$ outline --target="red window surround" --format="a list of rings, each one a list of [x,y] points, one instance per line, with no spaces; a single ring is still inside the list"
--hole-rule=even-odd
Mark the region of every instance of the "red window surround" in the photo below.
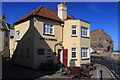
[[[71,35],[71,37],[77,37],[77,35]]]
[[[77,62],[77,59],[70,59],[72,60],[76,60]]]
[[[85,59],[80,59],[83,60],[89,60],[91,58],[83,58]]]

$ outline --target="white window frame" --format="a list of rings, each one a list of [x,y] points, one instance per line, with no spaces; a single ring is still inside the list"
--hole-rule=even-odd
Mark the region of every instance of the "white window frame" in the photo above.
[[[54,33],[54,26],[51,24],[44,23],[44,34],[46,34],[53,35]],[[52,29],[52,34],[51,32]]]
[[[73,47],[72,49],[71,47],[71,53],[72,51],[71,58],[73,59],[77,59],[77,54],[77,48],[75,47]],[[73,53],[74,52],[76,53],[76,57],[72,58],[74,57],[72,57]],[[76,50],[75,52],[74,50],[73,52],[73,48],[75,48]]]
[[[88,50],[90,49],[86,48],[81,48],[81,59],[85,59],[88,58]],[[84,50],[83,51],[83,49],[84,49]]]
[[[71,31],[75,30],[76,32],[76,34],[72,34],[72,31],[71,34],[73,36],[77,36],[77,25],[73,25],[72,24]],[[74,27],[76,28],[73,28]]]
[[[20,40],[20,30],[19,30],[17,31],[16,32],[16,40]]]
[[[88,31],[89,33],[88,28],[82,26],[81,29],[81,36],[85,37],[89,37],[88,33]]]

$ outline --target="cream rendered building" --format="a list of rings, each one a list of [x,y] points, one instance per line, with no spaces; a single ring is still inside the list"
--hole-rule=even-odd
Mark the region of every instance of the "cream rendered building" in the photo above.
[[[67,13],[67,6],[63,1],[62,3],[58,5],[58,11],[55,11],[48,8],[44,7],[43,6],[39,7],[23,17],[15,22],[14,25],[15,26],[14,31],[15,37],[14,35],[13,44],[14,45],[12,48],[10,52],[13,53],[11,59],[13,63],[36,69],[37,68],[41,65],[41,63],[49,62],[53,62],[55,64],[61,62],[67,67],[70,67],[70,61],[75,61],[75,66],[80,67],[81,63],[82,64],[90,63],[90,37],[90,23],[80,19],[76,19]]]

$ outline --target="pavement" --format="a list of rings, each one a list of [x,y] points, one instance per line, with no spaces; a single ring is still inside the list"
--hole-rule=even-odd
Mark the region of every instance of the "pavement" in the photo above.
[[[90,77],[93,78],[100,79],[102,76],[103,79],[112,80],[117,80],[113,74],[108,70],[108,68],[102,65],[98,64],[98,66],[96,70],[92,70],[91,73],[92,74],[94,74]]]
[[[72,79],[73,76],[69,77],[65,76],[67,75],[61,76],[61,75],[60,71],[55,71],[41,70],[36,70],[30,69],[15,65],[11,64],[8,62],[4,62],[3,65],[3,70],[2,75],[3,73],[3,79],[19,79],[23,80],[24,79],[37,80],[47,78],[52,78],[50,79],[55,78],[61,78]],[[99,64],[98,65],[98,66],[96,70],[92,70],[91,73],[92,74],[93,74],[91,77],[91,79],[95,79],[95,80],[99,79],[100,80],[101,76],[100,70],[101,71],[102,69],[102,76],[103,80],[105,79],[110,80],[117,80],[113,75],[106,67]]]
[[[98,67],[97,68],[96,70],[93,70],[89,73],[94,75],[91,76],[91,79],[100,80],[101,79],[102,80],[103,79],[103,80],[117,80],[115,77],[108,69],[107,67],[103,66],[103,65],[97,64]],[[67,77],[67,76],[61,76],[61,74],[59,73],[59,71],[52,75],[46,75],[40,78],[68,78],[68,79],[71,79],[73,76],[70,77]],[[100,71],[102,71],[102,74],[101,73]],[[101,77],[103,78],[101,79]],[[102,76],[101,76],[102,75]]]

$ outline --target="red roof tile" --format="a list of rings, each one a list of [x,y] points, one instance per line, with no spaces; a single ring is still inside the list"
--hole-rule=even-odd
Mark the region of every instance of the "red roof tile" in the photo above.
[[[51,9],[41,6],[37,8],[31,12],[26,15],[15,22],[14,23],[14,24],[18,23],[23,20],[28,18],[30,16],[35,14],[36,15],[40,16],[51,19],[56,20],[62,22],[64,22],[58,17],[57,12],[57,11]],[[67,17],[67,18],[72,19],[74,19],[74,17],[68,14]]]
[[[9,29],[14,29],[13,25],[14,26],[15,25],[9,24],[7,22]]]

